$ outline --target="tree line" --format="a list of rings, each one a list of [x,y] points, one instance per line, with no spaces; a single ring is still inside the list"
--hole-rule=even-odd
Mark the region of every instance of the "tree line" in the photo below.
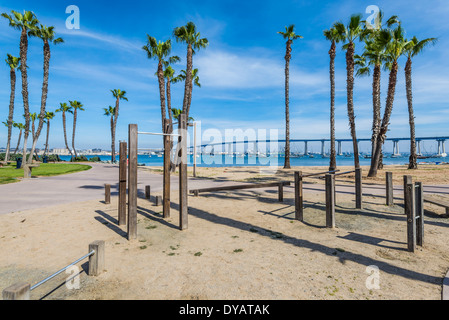
[[[335,22],[330,29],[324,30],[323,35],[332,44],[329,51],[330,61],[330,127],[331,141],[329,170],[333,171],[337,169],[335,145],[335,60],[337,52],[337,44],[341,43],[345,52],[346,66],[346,82],[347,112],[351,137],[353,142],[354,168],[360,168],[359,154],[355,121],[355,113],[353,97],[355,77],[373,74],[372,89],[373,119],[371,145],[371,163],[368,177],[376,177],[377,170],[383,166],[383,156],[382,150],[387,134],[394,103],[399,67],[399,60],[402,56],[407,60],[404,68],[409,119],[410,135],[410,153],[408,169],[417,169],[417,161],[412,86],[412,59],[423,52],[425,48],[436,43],[438,38],[427,38],[420,41],[415,35],[411,39],[407,39],[405,30],[398,16],[394,15],[384,22],[381,10],[376,17],[374,26],[364,21],[361,14],[353,14],[347,23]],[[279,32],[287,41],[285,76],[286,82],[285,92],[286,126],[285,169],[290,168],[289,123],[289,62],[291,58],[291,45],[294,39],[303,38],[294,32],[295,25],[290,25],[285,32]],[[388,72],[388,85],[383,117],[381,113],[381,70]],[[359,54],[355,53],[356,42],[363,42],[363,51]]]

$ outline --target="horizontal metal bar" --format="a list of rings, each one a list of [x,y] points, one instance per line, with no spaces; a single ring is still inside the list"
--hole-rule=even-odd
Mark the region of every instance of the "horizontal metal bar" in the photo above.
[[[68,269],[68,268],[89,257],[95,253],[95,250],[92,250],[91,252],[77,260],[71,264],[53,274],[45,279],[34,285],[30,288],[30,291],[33,290],[51,279]]]
[[[337,170],[333,171],[329,171],[317,173],[308,174],[304,175],[302,175],[303,179],[305,177],[310,177],[314,176],[327,174],[334,173],[339,171],[341,170]]]
[[[142,132],[138,132],[138,134],[145,135],[151,135],[166,136],[178,136],[178,137],[181,135],[177,134],[170,134],[158,133]]]

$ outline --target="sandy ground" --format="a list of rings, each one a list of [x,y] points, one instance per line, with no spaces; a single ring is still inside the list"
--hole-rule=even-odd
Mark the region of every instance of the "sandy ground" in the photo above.
[[[189,196],[189,230],[178,230],[178,194],[173,190],[171,218],[162,219],[162,207],[154,206],[154,194],[151,200],[138,199],[138,240],[128,241],[126,237],[127,226],[117,226],[117,198],[113,196],[111,204],[106,205],[100,199],[0,215],[0,289],[18,282],[28,282],[32,285],[88,253],[88,244],[96,240],[104,240],[106,244],[106,271],[98,277],[88,277],[85,272],[87,265],[86,260],[80,264],[80,289],[70,289],[65,285],[69,274],[63,273],[32,292],[31,299],[65,299],[69,300],[102,299],[151,299],[156,300],[205,299],[312,299],[316,300],[339,299],[441,299],[442,280],[449,267],[448,222],[443,208],[426,205],[424,246],[413,253],[407,252],[406,235],[406,221],[401,203],[387,208],[382,197],[364,197],[364,209],[356,211],[353,194],[337,193],[336,229],[325,229],[324,192],[308,192],[305,201],[305,223],[294,221],[294,197],[292,188],[286,188],[283,203],[278,203],[276,189],[264,189],[211,193],[196,197]],[[281,170],[276,177],[261,174],[258,168],[198,168],[198,176],[208,179],[251,181],[291,178],[291,174]],[[417,181],[439,184],[447,183],[448,167],[432,166],[412,173]],[[403,168],[394,166],[395,178],[400,182]],[[324,168],[292,168],[306,172],[319,172]],[[372,183],[383,182],[383,173]]]

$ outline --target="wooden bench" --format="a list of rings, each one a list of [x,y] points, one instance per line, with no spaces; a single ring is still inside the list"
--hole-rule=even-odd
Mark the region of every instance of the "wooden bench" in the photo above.
[[[40,164],[31,164],[29,165],[25,164],[24,167],[24,178],[26,179],[31,178],[32,174],[31,176],[32,170],[34,168],[36,168],[40,166]]]
[[[234,185],[217,187],[198,189],[188,191],[195,196],[197,196],[201,193],[209,192],[226,191],[234,190],[251,189],[261,188],[274,187],[278,187],[278,197],[280,202],[284,201],[283,200],[283,187],[292,184],[288,181],[281,181],[279,182],[275,182],[255,184]]]
[[[438,206],[443,207],[446,209],[446,215],[449,216],[449,200],[442,199],[438,199],[427,196],[424,196],[424,201]]]

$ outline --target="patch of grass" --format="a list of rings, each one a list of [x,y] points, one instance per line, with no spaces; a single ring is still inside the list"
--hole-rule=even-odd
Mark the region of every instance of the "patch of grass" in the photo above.
[[[40,166],[32,169],[32,176],[37,177],[50,176],[54,176],[73,173],[77,172],[84,171],[91,169],[92,167],[88,165],[80,164],[65,163],[45,164],[41,163]],[[16,169],[16,165],[8,165],[8,166],[0,168],[0,184],[4,181],[8,183],[14,182],[13,178],[23,178],[24,174],[24,169]]]
[[[18,179],[10,177],[0,177],[0,184],[5,184],[14,183],[19,181]]]
[[[236,249],[232,252],[237,253],[243,252],[243,249]]]
[[[142,250],[147,249],[147,246],[140,246],[139,248]]]
[[[198,256],[197,257],[202,255],[202,252],[198,252],[194,254],[194,256]]]
[[[147,226],[146,229],[153,229],[157,228],[157,226],[153,225],[149,226]]]

